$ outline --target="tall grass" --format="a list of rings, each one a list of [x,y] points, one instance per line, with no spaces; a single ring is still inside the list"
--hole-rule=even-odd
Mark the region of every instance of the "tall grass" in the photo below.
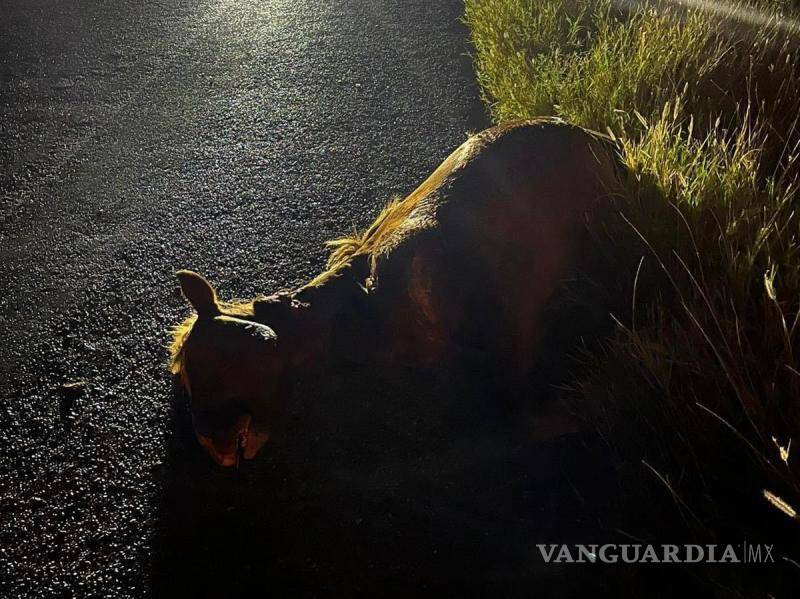
[[[734,17],[736,6],[711,14],[658,3],[611,4],[610,0],[466,0],[466,18],[472,34],[476,72],[495,121],[549,114],[612,134],[630,174],[616,212],[592,230],[612,267],[614,335],[601,349],[583,357],[583,373],[571,388],[584,414],[612,450],[626,484],[619,521],[630,522],[635,511],[641,515],[639,534],[655,539],[676,532],[674,520],[646,512],[657,495],[675,504],[682,532],[695,541],[765,539],[778,543],[782,556],[800,563],[800,524],[793,512],[800,507],[800,469],[790,444],[800,442],[800,225],[798,218],[796,121],[800,108],[800,54],[796,49],[792,23],[783,19],[786,6],[775,2],[752,3],[743,14],[763,16],[760,27]]]
[[[789,26],[778,11],[770,11],[767,24],[754,28],[736,19],[673,8],[668,4],[626,2],[620,5],[608,0],[466,0],[466,18],[472,32],[476,70],[486,100],[496,121],[544,115],[557,115],[584,126],[628,137],[643,134],[642,115],[649,123],[658,118],[665,103],[681,97],[682,117],[692,116],[700,136],[720,117],[724,126],[741,124],[745,118],[760,125],[770,135],[767,149],[774,167],[779,158],[773,151],[797,143],[795,122],[800,94],[800,52],[785,31]]]

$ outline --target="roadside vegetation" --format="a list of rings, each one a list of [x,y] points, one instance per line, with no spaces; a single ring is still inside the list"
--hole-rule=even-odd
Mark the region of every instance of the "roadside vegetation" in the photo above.
[[[609,450],[620,485],[607,518],[609,527],[648,542],[736,543],[745,540],[775,543],[778,567],[767,570],[707,566],[703,574],[719,593],[764,594],[764,587],[800,578],[800,456],[800,354],[800,228],[797,184],[800,101],[800,33],[789,2],[767,1],[733,5],[705,3],[705,10],[658,2],[612,2],[601,0],[466,0],[465,19],[471,31],[477,77],[495,122],[552,114],[612,136],[628,171],[624,193],[613,214],[592,230],[615,274],[605,285],[616,331],[601,348],[580,354],[580,367],[567,395]]]

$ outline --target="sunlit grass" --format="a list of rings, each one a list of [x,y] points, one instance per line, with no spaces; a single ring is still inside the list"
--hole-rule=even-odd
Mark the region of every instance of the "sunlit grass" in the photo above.
[[[561,116],[578,124],[613,135],[629,172],[626,194],[615,213],[592,231],[609,256],[615,335],[600,349],[582,357],[583,373],[570,389],[578,405],[630,474],[624,503],[631,510],[646,510],[653,492],[679,498],[688,532],[703,540],[767,533],[773,539],[795,539],[781,548],[797,560],[796,529],[788,536],[786,516],[800,506],[800,469],[791,454],[790,440],[800,434],[800,223],[798,219],[796,121],[800,108],[800,60],[788,3],[761,1],[746,5],[680,6],[669,2],[612,4],[609,0],[466,0],[466,21],[471,29],[477,75],[487,103],[496,122],[545,114]],[[666,520],[653,513],[643,534],[663,534]]]

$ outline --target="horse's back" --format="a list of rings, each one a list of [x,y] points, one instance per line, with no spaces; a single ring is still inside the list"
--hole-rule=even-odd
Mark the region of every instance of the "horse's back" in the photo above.
[[[524,369],[530,364],[539,335],[543,309],[567,274],[576,254],[587,215],[604,204],[616,186],[617,168],[611,145],[601,136],[551,118],[535,121],[519,122],[488,129],[462,144],[414,193],[418,196],[396,238],[383,253],[378,279],[409,307],[400,307],[398,330],[405,327],[404,345],[421,347],[431,356],[436,356],[451,340],[488,349]]]

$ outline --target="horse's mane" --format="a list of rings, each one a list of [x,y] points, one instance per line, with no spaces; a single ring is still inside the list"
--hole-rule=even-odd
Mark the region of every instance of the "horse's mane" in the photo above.
[[[325,270],[304,287],[313,287],[322,285],[348,267],[356,256],[368,256],[374,264],[376,256],[396,246],[398,234],[411,228],[409,220],[422,201],[429,197],[457,167],[463,164],[476,147],[479,136],[475,136],[453,151],[443,163],[418,187],[404,199],[397,197],[391,200],[382,210],[372,224],[363,231],[326,242],[326,246],[332,250],[328,258]]]

